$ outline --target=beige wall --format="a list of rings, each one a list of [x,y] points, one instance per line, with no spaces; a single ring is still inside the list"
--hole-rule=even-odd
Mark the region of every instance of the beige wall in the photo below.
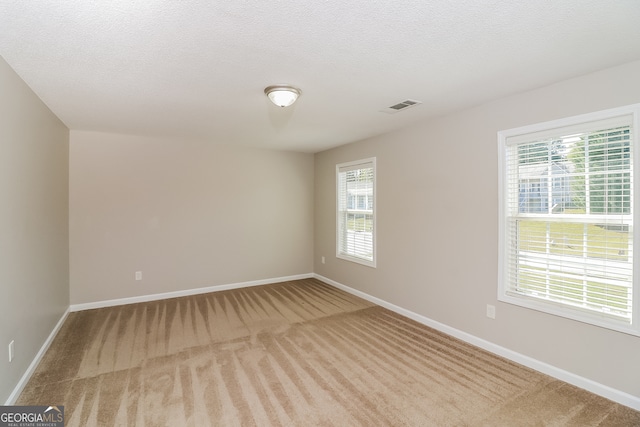
[[[640,61],[507,98],[389,134],[315,154],[315,272],[343,284],[496,344],[594,381],[640,397],[640,338],[502,303],[497,301],[498,221],[498,189],[497,134],[499,130],[640,102]],[[335,164],[373,156],[377,157],[377,270],[335,258]],[[497,306],[497,317],[494,321],[485,316],[487,303]],[[324,254],[327,264],[319,262]]]
[[[0,57],[0,198],[0,313],[0,402],[4,403],[69,305],[68,222],[68,130]],[[15,340],[15,359],[9,364],[7,347],[11,340]]]
[[[70,229],[71,303],[77,304],[311,273],[313,256],[313,156],[309,154],[271,151],[200,142],[146,138],[72,130],[70,140]],[[143,281],[135,281],[135,271],[143,271]]]
[[[312,155],[244,148],[189,141],[158,139],[79,131],[69,132],[0,58],[0,193],[4,197],[0,209],[0,291],[0,354],[0,397],[5,400],[68,305],[76,304],[308,273],[317,273],[486,340],[598,382],[640,397],[639,338],[497,302],[497,130],[640,102],[640,61],[511,97],[373,139]],[[374,269],[335,258],[335,163],[377,156],[378,268]],[[8,364],[5,349],[12,338],[16,340],[16,359]],[[485,318],[486,303],[497,305],[497,319]],[[143,271],[143,281],[134,281],[136,270]]]

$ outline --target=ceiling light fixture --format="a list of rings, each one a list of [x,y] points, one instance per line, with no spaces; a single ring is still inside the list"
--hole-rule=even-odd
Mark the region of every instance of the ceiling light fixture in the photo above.
[[[297,99],[301,95],[301,90],[292,86],[288,85],[272,85],[265,88],[264,92],[275,105],[282,107],[286,107],[292,105]]]

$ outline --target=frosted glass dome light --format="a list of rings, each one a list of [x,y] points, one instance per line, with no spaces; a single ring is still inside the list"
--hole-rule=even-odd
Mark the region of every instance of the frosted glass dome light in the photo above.
[[[275,105],[282,107],[286,107],[292,105],[297,99],[301,93],[300,89],[287,85],[273,85],[265,88],[264,92]]]

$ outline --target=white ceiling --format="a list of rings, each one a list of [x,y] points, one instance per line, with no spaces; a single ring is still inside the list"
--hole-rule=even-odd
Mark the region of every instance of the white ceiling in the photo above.
[[[229,1],[203,0],[0,0],[0,54],[69,128],[131,134],[191,138],[277,149],[313,152],[394,130],[414,122],[582,74],[640,59],[640,0],[350,0],[243,0]],[[294,106],[284,109],[271,105],[262,91],[266,86],[284,82],[302,88],[303,94]],[[406,99],[421,100],[424,104],[390,116],[379,111]]]

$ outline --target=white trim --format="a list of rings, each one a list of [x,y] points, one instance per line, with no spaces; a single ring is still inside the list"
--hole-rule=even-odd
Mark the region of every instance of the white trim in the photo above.
[[[5,403],[5,406],[9,406],[13,405],[28,382],[35,371],[38,365],[54,339],[70,312],[70,308],[67,308],[45,341],[29,366],[17,384]]]
[[[499,301],[582,322],[635,336],[640,336],[640,323],[636,319],[640,314],[640,284],[636,276],[640,268],[640,257],[633,255],[633,274],[631,291],[633,296],[631,314],[634,322],[629,323],[597,312],[551,301],[510,292],[509,273],[509,257],[513,249],[509,244],[506,231],[508,218],[511,214],[509,210],[509,191],[507,183],[508,146],[516,145],[525,141],[534,140],[545,135],[558,135],[559,129],[569,132],[571,131],[601,129],[608,124],[615,126],[631,124],[631,139],[633,158],[631,174],[631,197],[633,205],[633,215],[624,215],[626,224],[630,217],[634,219],[640,217],[640,199],[636,193],[639,186],[640,176],[637,172],[640,161],[640,103],[625,106],[505,130],[498,131],[498,208],[499,212],[498,235],[498,276],[497,297]],[[633,227],[632,242],[640,242],[640,227]],[[548,222],[548,215],[522,215],[518,213],[518,217],[544,218]],[[568,216],[563,215],[562,218],[551,218],[551,220],[561,221]],[[602,217],[600,215],[591,215],[585,219]]]
[[[632,115],[637,115],[640,110],[640,104],[632,104],[628,105],[594,112],[573,116],[523,126],[506,130],[499,131],[498,134],[502,135],[506,138],[511,138],[526,134],[534,133],[549,130],[554,130],[557,128],[564,128],[570,126],[587,124],[590,122],[597,122],[609,119],[615,119],[621,117]]]
[[[201,294],[220,291],[249,287],[310,278],[314,277],[313,273],[294,275],[275,278],[212,286],[200,288],[162,293],[145,295],[116,299],[77,304],[70,305],[70,311],[74,312],[92,309],[109,307],[130,304],[160,300]]]
[[[336,258],[356,263],[373,268],[377,268],[377,240],[376,207],[378,203],[377,186],[377,157],[371,157],[364,159],[336,164],[335,184],[336,194],[335,192],[336,208]],[[372,261],[347,254],[341,253],[340,242],[341,237],[340,234],[340,187],[339,176],[341,172],[358,169],[364,167],[372,167],[373,171],[373,182],[372,186],[373,202],[372,223],[373,221],[372,242],[372,253],[373,251]]]
[[[157,294],[110,300],[81,304],[70,305],[66,310],[49,335],[42,346],[6,401],[5,406],[13,405],[30,379],[45,353],[48,349],[70,312],[75,312],[84,310],[114,306],[172,298],[247,287],[311,278],[315,277],[313,273],[303,274],[267,279],[214,286]]]
[[[335,287],[388,309],[413,320],[488,351],[535,370],[591,392],[636,410],[640,410],[640,397],[633,395],[596,382],[530,357],[506,348],[446,325],[383,300],[347,286],[318,274],[314,274],[315,278]]]
[[[360,291],[318,274],[313,273],[208,287],[159,294],[103,301],[91,303],[72,305],[67,309],[51,332],[32,362],[6,401],[5,405],[13,405],[24,388],[70,312],[98,308],[186,296],[219,291],[310,278],[315,278],[328,284],[388,309],[413,320],[488,351],[528,367],[636,410],[640,410],[640,397],[635,396],[580,376],[524,355],[449,326]]]

